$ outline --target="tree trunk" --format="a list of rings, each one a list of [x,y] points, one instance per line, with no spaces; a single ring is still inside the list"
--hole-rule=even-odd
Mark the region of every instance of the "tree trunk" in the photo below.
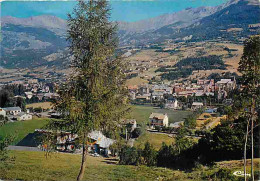
[[[244,152],[244,180],[246,181],[247,180],[246,177],[246,151],[247,147],[246,149],[247,145],[248,134],[249,124],[249,119],[247,123],[247,128],[245,137]]]
[[[85,144],[85,141],[83,144],[82,158],[80,171],[77,178],[77,181],[81,181],[83,179],[86,165],[87,151]]]
[[[254,143],[253,134],[254,136],[253,132],[254,126],[255,110],[255,99],[253,95],[252,102],[252,107],[251,111],[252,109],[251,115],[252,113],[251,118],[251,177],[252,179],[250,180],[254,181],[254,165],[253,167],[254,161]]]
[[[254,145],[253,141],[254,143],[253,134],[253,130],[254,126],[253,128],[254,119],[252,119],[251,122],[251,177],[252,179],[250,180],[254,181],[254,170],[253,165],[254,163],[253,164],[254,158]]]

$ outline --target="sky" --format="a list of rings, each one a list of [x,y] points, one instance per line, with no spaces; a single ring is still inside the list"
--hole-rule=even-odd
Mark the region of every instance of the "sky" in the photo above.
[[[111,16],[111,20],[116,21],[120,21],[133,22],[162,15],[164,14],[171,13],[183,10],[190,7],[211,6],[215,6],[219,5],[228,1],[229,0],[146,0],[111,0],[110,2],[112,10]],[[26,1],[13,1],[9,0],[3,1],[0,0],[1,4],[1,16],[11,16],[15,17],[24,18],[41,15],[53,15],[65,19],[67,18],[67,13],[71,13],[76,3],[75,1]]]

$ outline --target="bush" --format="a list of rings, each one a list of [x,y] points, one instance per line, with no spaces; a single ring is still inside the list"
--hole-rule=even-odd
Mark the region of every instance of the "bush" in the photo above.
[[[119,164],[126,165],[138,165],[140,164],[141,156],[140,151],[138,150],[134,147],[124,146],[119,153],[119,157],[120,159]]]
[[[146,142],[144,150],[142,151],[142,155],[144,159],[145,164],[148,166],[155,166],[157,162],[157,153],[150,143],[148,142]]]
[[[238,177],[234,176],[232,172],[230,172],[232,171],[226,168],[222,168],[220,169],[216,172],[213,174],[209,175],[207,179],[219,180],[223,181],[221,180],[235,181],[242,180]],[[204,179],[206,179],[205,176]]]
[[[159,131],[158,132],[162,131],[162,128],[159,126],[155,126],[155,130]]]
[[[34,112],[39,113],[43,112],[43,109],[40,107],[36,107],[38,108],[34,108]]]
[[[132,133],[132,138],[138,138],[142,133],[142,132],[141,128],[135,128]]]
[[[172,165],[172,161],[174,157],[174,150],[172,146],[170,145],[168,145],[170,146],[166,145],[163,141],[162,146],[159,151],[157,157],[157,166],[164,167],[171,167]]]

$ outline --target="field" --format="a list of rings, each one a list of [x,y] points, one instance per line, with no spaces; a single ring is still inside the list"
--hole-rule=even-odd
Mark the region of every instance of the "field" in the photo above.
[[[41,103],[36,103],[28,104],[27,103],[26,108],[33,107],[31,108],[36,108],[40,107],[44,109],[51,109],[52,107],[52,103],[50,102],[39,102]]]
[[[27,135],[30,133],[33,133],[35,129],[39,129],[46,125],[48,121],[48,119],[44,118],[36,119],[26,121],[12,122],[8,123],[1,127],[0,128],[0,138],[3,137],[5,137],[7,135],[11,135],[15,137],[13,142],[12,145],[14,145],[18,143],[20,141]]]
[[[8,123],[2,127],[0,127],[0,138],[5,136],[8,135],[14,135],[15,137],[14,142],[11,144],[15,145],[30,133],[33,133],[35,129],[39,129],[43,127],[43,126],[47,124],[47,118],[37,118],[39,119],[27,120],[29,121],[12,122]],[[191,112],[187,111],[175,111],[162,109],[152,108],[154,107],[140,106],[132,106],[132,111],[128,117],[128,118],[132,118],[137,120],[138,123],[147,123],[149,119],[149,116],[151,112],[156,112],[167,113],[169,117],[169,123],[179,121],[191,114]],[[161,137],[164,137],[164,135],[158,135],[156,138],[158,138],[157,141],[155,139],[154,144],[155,142],[155,147],[160,146],[162,141],[167,139]],[[144,141],[148,139],[146,135],[143,139]],[[158,140],[161,140],[160,143]]]
[[[214,174],[219,168],[228,168],[232,170],[232,172],[237,171],[242,171],[243,164],[241,160],[235,161],[226,161],[217,163],[214,167],[204,167],[202,166],[191,171],[187,172],[156,167],[136,166],[132,166],[118,165],[116,164],[108,158],[101,158],[88,156],[87,161],[87,168],[86,168],[84,180],[96,181],[119,180],[117,181],[130,180],[142,181],[165,180],[180,180],[184,181],[193,180],[199,181],[204,179],[200,178],[204,175]],[[8,166],[8,169],[3,169],[7,167],[0,163],[0,169],[2,169],[0,173],[0,178],[8,180],[58,180],[75,180],[80,166],[80,155],[65,154],[59,153],[52,153],[50,157],[45,157],[43,152],[17,151],[10,151],[10,156],[15,156],[13,163]],[[255,159],[255,170],[259,169],[259,163],[260,159]],[[250,162],[248,159],[248,171],[249,169]]]
[[[182,121],[189,115],[193,113],[190,111],[179,111],[173,110],[163,109],[147,106],[132,106],[132,111],[128,117],[131,118],[136,119],[138,124],[143,122],[148,123],[150,114],[153,112],[160,113],[167,113],[167,114],[169,118],[169,124],[172,123],[179,121]]]
[[[75,180],[80,167],[80,155],[65,154],[59,153],[54,153],[46,159],[43,152],[17,151],[11,151],[11,155],[16,157],[14,163],[9,170],[5,172],[5,176],[3,176],[4,172],[0,173],[0,177],[7,179],[28,180]],[[159,178],[171,178],[173,175],[173,171],[169,169],[159,168],[151,168],[144,166],[137,167],[131,166],[116,165],[110,161],[110,159],[92,157],[88,155],[87,162],[87,166],[85,174],[85,180],[95,181],[100,180],[104,181],[109,180],[156,180]],[[0,168],[1,170],[1,163]]]
[[[142,135],[135,141],[134,146],[142,148],[144,148],[144,145],[147,141],[152,144],[153,147],[157,150],[159,150],[161,148],[162,144],[162,142],[164,142],[168,145],[172,144],[173,142],[174,144],[174,138],[169,136],[165,134],[159,134],[146,132]]]

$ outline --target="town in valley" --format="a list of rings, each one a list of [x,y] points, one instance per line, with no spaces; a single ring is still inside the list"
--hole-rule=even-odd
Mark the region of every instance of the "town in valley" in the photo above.
[[[260,112],[259,102],[260,18],[259,2],[255,0],[223,0],[219,2],[205,2],[201,0],[195,0],[190,8],[187,3],[179,10],[165,12],[148,18],[134,8],[146,7],[151,15],[154,4],[159,12],[167,9],[162,7],[171,6],[169,1],[134,2],[128,1],[99,1],[51,2],[53,11],[50,15],[40,8],[36,15],[28,10],[36,5],[20,1],[14,6],[25,7],[24,12],[32,13],[28,16],[15,14],[2,8],[1,25],[0,93],[0,180],[159,180],[260,180],[259,116]],[[144,18],[136,20],[121,19],[113,14],[128,5],[131,18],[138,18],[132,12],[139,12]],[[64,3],[67,13],[76,13],[66,19],[64,13],[53,9]],[[76,16],[85,11],[84,26],[75,28],[81,20]],[[96,21],[101,21],[92,29],[80,30]],[[0,2],[6,8],[11,7],[11,2]],[[114,36],[118,39],[118,45],[113,44]],[[43,2],[32,1],[31,3],[38,3],[47,8]],[[110,31],[106,38],[102,37],[105,31]],[[112,20],[107,17],[112,10]],[[120,62],[111,61],[118,57]],[[113,7],[107,9],[107,3]],[[79,38],[86,35],[85,40]],[[112,29],[115,24],[117,29]]]

